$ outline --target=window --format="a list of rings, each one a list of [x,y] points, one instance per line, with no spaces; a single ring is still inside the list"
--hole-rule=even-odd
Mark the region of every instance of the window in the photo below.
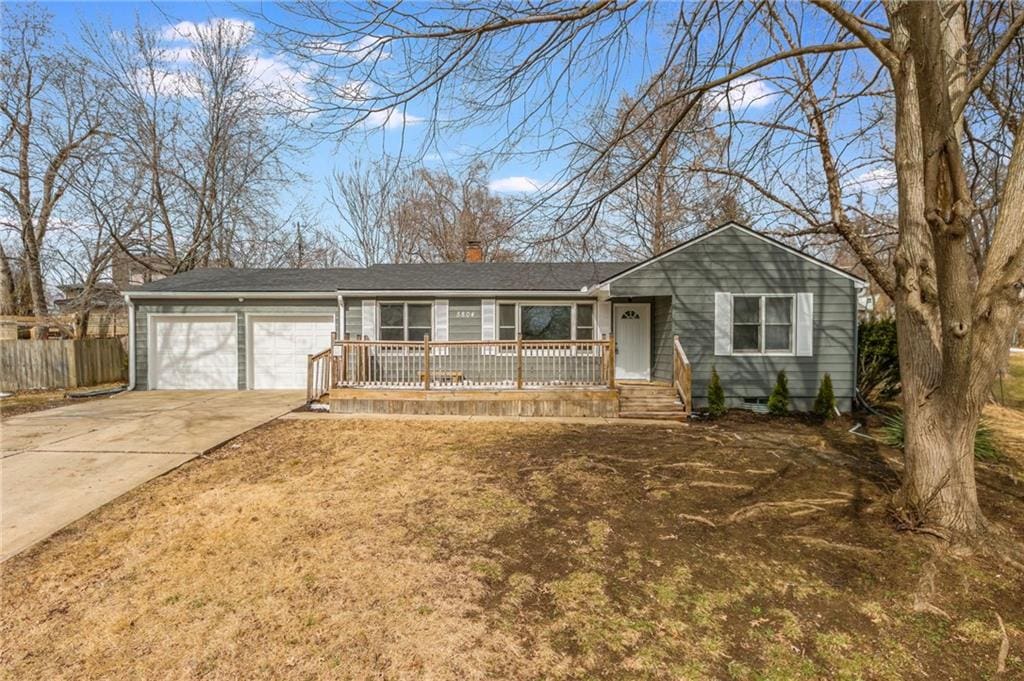
[[[594,338],[594,306],[590,304],[579,304],[576,308],[576,340],[589,340]]]
[[[794,296],[757,296],[735,295],[733,299],[733,329],[732,348],[734,353],[784,353],[791,352],[793,348],[793,322]]]
[[[496,311],[497,339],[501,341],[512,341],[520,337],[527,341],[551,341],[594,340],[596,328],[595,305],[591,303],[498,303]]]
[[[431,303],[381,303],[379,307],[380,317],[380,339],[387,341],[422,341],[431,331]]]
[[[520,329],[524,340],[571,340],[572,326],[571,305],[532,305],[522,304],[520,308]]]
[[[516,304],[500,304],[498,314],[499,331],[498,336],[498,340],[516,340],[517,336],[516,327]]]

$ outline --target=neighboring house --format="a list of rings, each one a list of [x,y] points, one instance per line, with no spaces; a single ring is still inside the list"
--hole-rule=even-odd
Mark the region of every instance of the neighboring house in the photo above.
[[[249,389],[307,387],[308,355],[328,349],[336,336],[330,388],[348,389],[330,400],[370,395],[357,389],[391,390],[405,399],[428,399],[431,393],[407,391],[427,387],[483,400],[485,392],[513,391],[526,400],[520,388],[608,388],[611,380],[670,385],[679,381],[680,354],[674,349],[676,336],[692,371],[692,401],[686,408],[703,406],[712,365],[717,368],[731,406],[755,408],[767,400],[779,370],[787,370],[793,408],[809,409],[823,374],[830,373],[840,409],[851,409],[855,383],[858,292],[865,282],[846,272],[732,222],[640,263],[483,263],[412,264],[333,269],[195,270],[133,289],[127,294],[133,329],[131,364],[135,389],[202,388]],[[428,336],[431,350],[422,349]]]

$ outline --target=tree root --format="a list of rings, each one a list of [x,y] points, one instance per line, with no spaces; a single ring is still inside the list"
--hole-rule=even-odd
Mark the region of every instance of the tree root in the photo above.
[[[795,540],[810,545],[828,547],[846,551],[857,552],[872,555],[880,554],[879,550],[866,547],[829,541],[821,538],[803,535],[791,535],[781,535],[785,538]]]
[[[1002,638],[997,659],[997,663],[996,674],[1004,674],[1006,670],[1006,662],[1009,651],[1009,639],[1004,622],[1000,615],[996,612],[996,616],[1000,629]]]
[[[920,612],[932,614],[942,617],[948,621],[953,621],[953,617],[948,613],[931,603],[928,599],[935,595],[935,576],[937,567],[934,559],[926,563],[919,581],[918,588],[914,595],[913,608],[914,612]]]
[[[713,528],[717,528],[717,524],[711,520],[702,516],[681,513],[677,516],[683,519],[688,520],[706,525]]]
[[[739,509],[731,514],[728,518],[728,522],[734,522],[747,519],[756,515],[774,510],[795,510],[799,512],[808,511],[814,512],[825,511],[824,506],[843,505],[851,503],[849,498],[811,498],[807,499],[797,499],[788,501],[766,502],[759,502]]]
[[[748,491],[752,490],[754,486],[740,483],[726,483],[710,481],[703,481],[700,480],[687,483],[689,487],[694,487],[715,488]]]

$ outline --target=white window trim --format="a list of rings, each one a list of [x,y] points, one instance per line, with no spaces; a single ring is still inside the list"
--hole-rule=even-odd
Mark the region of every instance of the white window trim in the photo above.
[[[775,293],[735,293],[731,295],[733,311],[732,320],[730,327],[730,342],[733,356],[796,356],[796,328],[797,324],[796,293],[779,294]],[[790,298],[791,315],[790,319],[789,350],[765,350],[765,329],[766,325],[765,304],[766,298]],[[737,323],[735,317],[735,302],[736,298],[759,298],[759,350],[735,350],[734,330]]]
[[[430,313],[431,325],[428,333],[433,339],[434,329],[433,325],[434,315],[434,301],[414,300],[376,300],[377,311],[376,328],[378,342],[384,343],[411,342],[418,343],[422,341],[408,341],[408,334],[409,328],[408,319],[408,305],[427,305],[430,309]],[[387,341],[381,338],[382,322],[381,306],[386,305],[397,305],[399,304],[403,305],[403,341],[397,341],[393,340]],[[389,328],[398,328],[396,327],[386,327]]]
[[[500,318],[500,306],[505,305],[515,305],[515,339],[506,339],[500,342],[514,342],[522,335],[521,322],[521,306],[544,307],[569,307],[571,318],[571,338],[549,342],[591,341],[598,340],[597,335],[598,330],[597,319],[597,301],[574,301],[570,300],[560,301],[506,300],[497,299],[495,303],[495,332],[496,340],[499,340],[501,327]],[[578,305],[590,305],[593,309],[592,326],[592,333],[590,338],[577,338],[577,309]]]

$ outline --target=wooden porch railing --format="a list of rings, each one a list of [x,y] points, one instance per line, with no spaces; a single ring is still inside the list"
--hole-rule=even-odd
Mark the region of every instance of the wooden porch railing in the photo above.
[[[581,341],[431,341],[429,336],[420,342],[365,340],[343,340],[334,342],[334,376],[331,386],[386,389],[446,390],[575,388],[614,387],[614,339]]]
[[[308,356],[307,369],[307,403],[319,400],[323,395],[328,394],[333,384],[335,372],[334,367],[335,363],[331,347],[319,353]]]
[[[692,371],[690,363],[677,334],[673,341],[674,346],[673,355],[673,384],[687,413],[692,412]]]

